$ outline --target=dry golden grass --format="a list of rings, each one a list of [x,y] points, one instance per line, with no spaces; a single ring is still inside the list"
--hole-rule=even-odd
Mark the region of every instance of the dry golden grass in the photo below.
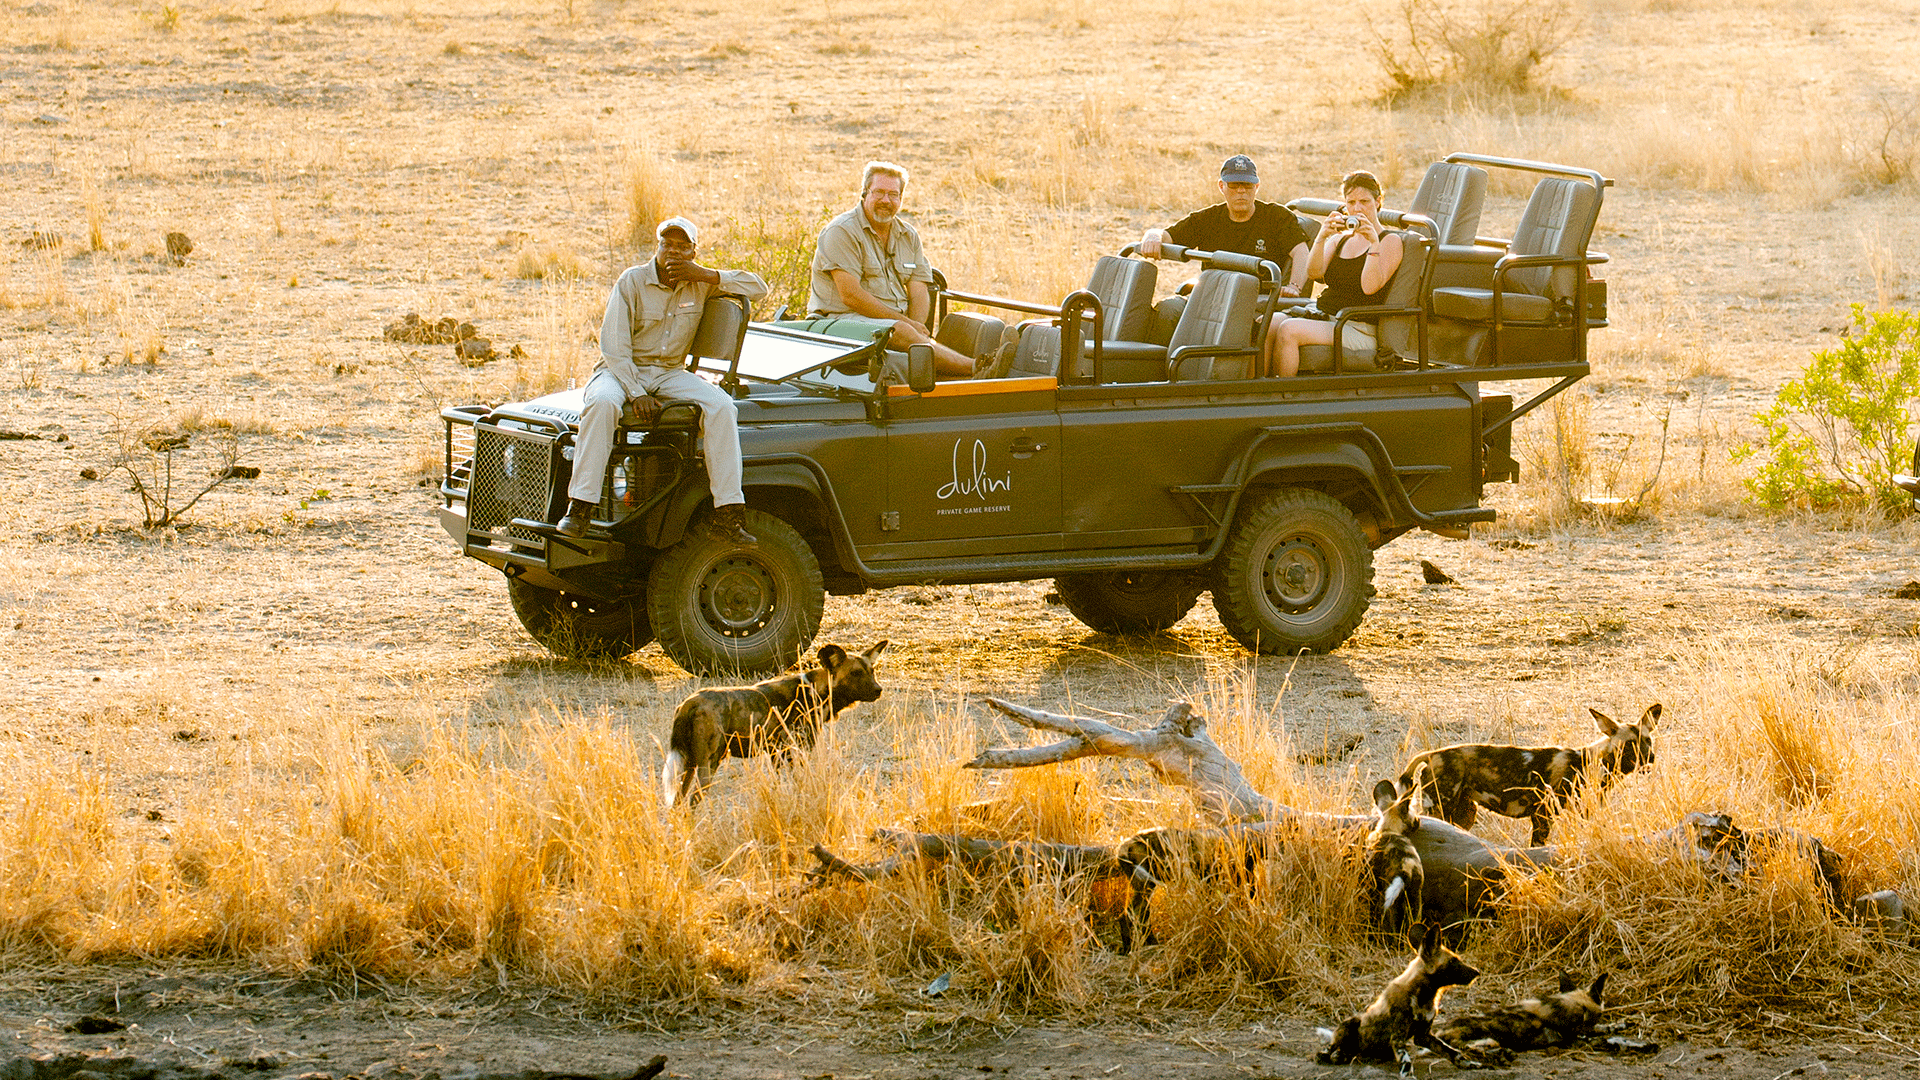
[[[831,971],[842,994],[949,973],[962,998],[997,1016],[1128,1015],[1173,1004],[1247,1012],[1276,1002],[1327,1013],[1357,996],[1349,971],[1392,969],[1402,948],[1367,931],[1351,838],[1311,829],[1258,871],[1252,889],[1225,880],[1176,878],[1157,894],[1152,918],[1163,942],[1130,961],[1111,952],[1124,891],[1042,873],[969,874],[954,865],[929,865],[887,881],[801,887],[813,842],[859,856],[868,831],[883,824],[1072,843],[1107,843],[1149,824],[1196,825],[1189,802],[1121,764],[1100,761],[993,776],[958,769],[979,736],[974,722],[953,708],[895,697],[830,729],[818,747],[784,770],[758,759],[726,765],[713,798],[695,813],[658,811],[658,745],[616,723],[551,705],[501,715],[493,733],[430,721],[400,758],[352,726],[322,720],[307,737],[258,725],[228,757],[218,786],[194,790],[158,844],[119,823],[97,769],[46,776],[15,753],[0,772],[0,796],[17,809],[0,822],[0,951],[12,961],[217,958],[273,969],[437,983],[509,976],[563,989],[664,1002],[834,1003],[810,978]],[[1788,825],[1824,838],[1844,860],[1847,893],[1920,887],[1920,814],[1890,793],[1915,790],[1920,701],[1907,684],[1755,653],[1708,649],[1693,657],[1693,693],[1669,705],[1657,767],[1622,781],[1607,800],[1583,799],[1557,826],[1567,856],[1555,871],[1518,880],[1467,949],[1500,978],[1546,982],[1554,970],[1609,971],[1622,1011],[1697,1032],[1722,1031],[1759,1012],[1789,1026],[1836,1022],[1920,988],[1920,955],[1877,942],[1833,911],[1807,862],[1790,848],[1756,854],[1745,880],[1730,886],[1646,836],[1694,809],[1726,810],[1746,829]],[[1201,687],[1213,732],[1263,789],[1300,808],[1353,812],[1368,785],[1356,774],[1331,784],[1296,765],[1284,724],[1244,679]],[[175,726],[173,701],[157,700],[122,722],[133,737]],[[1875,1027],[1901,1035],[1914,1027],[1890,1009]],[[879,756],[852,747],[892,737]]]

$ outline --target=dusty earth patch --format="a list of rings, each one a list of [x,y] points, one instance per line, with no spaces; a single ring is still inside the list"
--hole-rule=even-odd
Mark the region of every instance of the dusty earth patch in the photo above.
[[[1347,167],[1375,163],[1403,195],[1424,159],[1452,149],[1582,156],[1656,180],[1610,191],[1596,246],[1610,252],[1616,329],[1596,337],[1596,372],[1581,388],[1595,475],[1630,493],[1651,468],[1664,419],[1669,448],[1651,517],[1629,524],[1552,517],[1545,486],[1495,489],[1506,521],[1464,543],[1416,533],[1378,553],[1379,596],[1355,639],[1330,657],[1247,658],[1205,604],[1167,635],[1130,641],[1089,633],[1047,597],[1048,583],[908,589],[828,601],[822,640],[890,641],[887,682],[904,708],[944,709],[977,693],[1145,717],[1225,683],[1247,684],[1327,783],[1390,772],[1410,739],[1580,736],[1586,705],[1626,714],[1661,699],[1677,751],[1716,690],[1702,659],[1721,648],[1911,686],[1920,605],[1901,591],[1920,571],[1915,524],[1757,516],[1742,508],[1728,454],[1781,381],[1845,324],[1850,302],[1909,304],[1919,226],[1908,189],[1667,184],[1614,122],[1698,105],[1692,138],[1737,140],[1745,107],[1812,131],[1804,106],[1852,87],[1911,91],[1919,23],[1905,9],[1602,5],[1560,80],[1577,88],[1565,115],[1534,123],[1498,113],[1383,115],[1330,66],[1359,63],[1360,47],[1295,62],[1292,47],[1328,18],[1357,43],[1353,12],[1280,11],[1198,27],[1191,11],[1065,4],[929,13],[916,35],[890,34],[879,10],[771,11],[603,3],[532,13],[271,2],[261,7],[9,3],[0,160],[10,191],[0,223],[0,427],[30,437],[0,442],[0,637],[6,657],[0,735],[8,798],[49,776],[103,775],[118,831],[156,845],[257,739],[295,743],[349,725],[403,761],[432,721],[503,729],[530,711],[614,717],[650,748],[692,681],[652,647],[617,667],[556,663],[514,624],[499,576],[459,557],[433,520],[441,405],[522,396],[585,375],[605,286],[625,263],[635,167],[746,247],[750,227],[842,209],[859,160],[891,155],[918,170],[912,197],[931,250],[958,283],[1056,297],[1092,260],[1207,195],[1214,161],[1246,148],[1271,175],[1268,197],[1319,194]],[[620,1075],[659,1052],[674,1076],[1345,1076],[1310,1064],[1316,1016],[1281,1002],[1270,1015],[1144,1009],[1118,1017],[1013,1015],[972,996],[947,1005],[895,984],[800,988],[771,1010],[613,1002],[519,984],[381,985],[194,965],[50,965],[42,958],[0,973],[8,1078],[96,1080],[149,1067],[268,1077],[473,1075],[547,1067]],[[1618,1015],[1668,1046],[1648,1062],[1569,1054],[1525,1058],[1511,1076],[1888,1076],[1912,1073],[1920,1051],[1866,1010],[1838,1018],[1762,1015],[1731,1029],[1641,1022],[1651,1004],[1625,1002]],[[149,421],[233,432],[256,478],[224,484],[180,528],[149,536],[112,458],[117,433]],[[407,311],[455,315],[530,350],[477,369],[382,337]],[[530,236],[587,278],[515,276]],[[884,714],[854,715],[845,738],[884,746]],[[134,1025],[98,1036],[63,1030],[95,1013]],[[1521,443],[1544,444],[1544,412],[1525,421]],[[1718,102],[1732,84],[1759,105]],[[1540,133],[1578,125],[1584,144]]]

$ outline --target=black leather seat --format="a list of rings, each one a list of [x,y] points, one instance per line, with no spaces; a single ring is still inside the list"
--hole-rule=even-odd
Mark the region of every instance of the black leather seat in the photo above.
[[[1601,202],[1600,192],[1591,184],[1551,176],[1538,181],[1505,254],[1492,265],[1489,288],[1449,285],[1431,290],[1431,315],[1468,331],[1457,335],[1460,351],[1469,362],[1501,362],[1504,328],[1529,329],[1573,327],[1577,292],[1586,275],[1586,252]],[[1538,356],[1540,360],[1557,361],[1561,356]]]
[[[1153,262],[1117,256],[1102,256],[1096,263],[1086,288],[1099,300],[1102,314],[1101,342],[1104,361],[1100,375],[1105,382],[1157,381],[1165,377],[1165,347],[1143,344],[1153,321],[1152,297],[1157,281],[1157,267]],[[1018,346],[1009,375],[1060,377],[1061,329],[1059,325],[1035,322],[1022,325]],[[1093,378],[1092,341],[1083,341],[1079,367],[1070,377],[1086,380]]]
[[[1426,171],[1409,208],[1409,212],[1423,215],[1435,223],[1438,233],[1439,244],[1447,246],[1470,246],[1474,244],[1484,205],[1489,173],[1469,164],[1442,161],[1431,164]]]

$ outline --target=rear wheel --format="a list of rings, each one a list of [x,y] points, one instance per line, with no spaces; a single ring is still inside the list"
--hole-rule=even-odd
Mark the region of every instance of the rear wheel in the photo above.
[[[786,522],[763,512],[746,510],[746,528],[759,539],[755,547],[744,547],[712,537],[697,528],[658,557],[650,577],[647,601],[652,624],[667,655],[690,672],[701,675],[761,675],[780,671],[793,664],[817,633],[824,604],[823,578],[817,560],[803,538]]]
[[[571,659],[617,659],[633,653],[654,639],[645,603],[637,598],[609,602],[577,593],[547,589],[510,577],[508,581],[509,600],[518,619],[537,642],[557,655]]]
[[[1180,570],[1070,574],[1055,579],[1055,586],[1065,606],[1080,622],[1099,632],[1120,635],[1140,635],[1157,633],[1177,623],[1190,612],[1207,583],[1197,576]]]
[[[1216,567],[1213,591],[1215,605],[1227,630],[1247,649],[1264,654],[1293,654],[1303,651],[1328,652],[1343,642],[1356,630],[1374,594],[1372,552],[1352,513],[1333,497],[1311,489],[1287,488],[1250,497],[1234,525]]]

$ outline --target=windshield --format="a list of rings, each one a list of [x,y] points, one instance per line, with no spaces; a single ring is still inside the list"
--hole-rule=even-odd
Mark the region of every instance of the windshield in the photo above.
[[[748,327],[737,370],[740,379],[766,383],[799,382],[828,385],[870,393],[874,386],[868,375],[868,363],[876,346],[873,342],[824,335],[755,322]],[[724,376],[730,367],[725,361],[702,359],[698,362],[701,371]]]

